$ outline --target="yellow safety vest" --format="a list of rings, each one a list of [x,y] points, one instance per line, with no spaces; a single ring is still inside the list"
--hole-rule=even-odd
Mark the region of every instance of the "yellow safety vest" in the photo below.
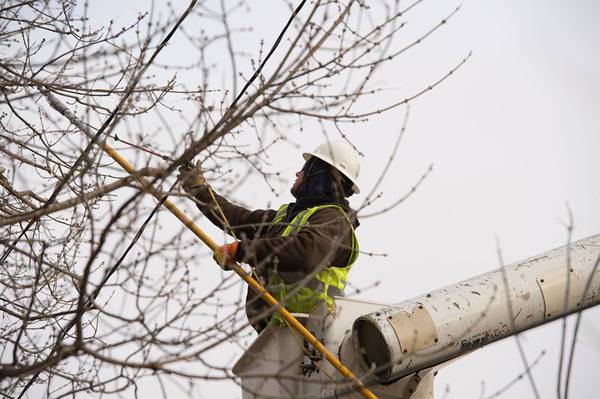
[[[305,273],[297,272],[286,272],[269,270],[268,281],[269,292],[289,311],[293,313],[310,313],[320,301],[325,300],[327,305],[328,313],[333,310],[333,296],[344,296],[344,290],[347,283],[348,274],[359,253],[359,247],[352,224],[344,210],[339,205],[320,205],[300,211],[282,232],[283,237],[295,234],[304,226],[312,215],[320,210],[327,208],[335,208],[341,211],[351,227],[352,253],[346,266],[334,266],[324,267],[307,281]],[[288,204],[279,207],[272,224],[282,223],[286,215]],[[272,320],[281,325],[285,324],[282,318],[276,312]]]

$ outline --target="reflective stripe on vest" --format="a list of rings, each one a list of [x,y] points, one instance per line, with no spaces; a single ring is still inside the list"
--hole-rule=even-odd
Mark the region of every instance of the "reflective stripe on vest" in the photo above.
[[[333,296],[344,296],[344,290],[347,283],[348,274],[359,253],[358,243],[350,220],[343,209],[337,205],[322,205],[306,209],[296,215],[283,231],[281,237],[297,234],[313,214],[325,208],[336,208],[342,213],[350,225],[351,231],[352,253],[347,264],[342,267],[334,266],[324,267],[311,278],[307,280],[305,274],[300,272],[276,272],[270,269],[268,278],[269,290],[279,302],[283,304],[288,311],[295,313],[310,313],[321,300],[326,300],[328,311],[333,310]],[[283,221],[287,213],[287,204],[280,207],[271,224],[278,224]],[[272,319],[281,325],[285,325],[283,321],[276,313]]]

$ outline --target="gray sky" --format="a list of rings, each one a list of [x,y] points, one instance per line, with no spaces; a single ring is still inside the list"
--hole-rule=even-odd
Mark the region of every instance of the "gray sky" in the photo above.
[[[404,299],[498,267],[495,238],[499,237],[505,262],[510,263],[564,244],[567,238],[564,222],[568,220],[566,204],[570,205],[575,221],[574,239],[600,233],[600,161],[596,153],[600,146],[600,48],[597,44],[600,34],[596,21],[600,13],[600,3],[591,1],[568,2],[562,1],[467,1],[458,15],[441,33],[433,36],[417,50],[418,56],[404,58],[412,64],[400,66],[403,75],[414,77],[414,82],[402,82],[407,85],[421,86],[428,76],[437,76],[469,50],[473,50],[473,57],[453,78],[412,105],[408,133],[400,151],[394,172],[384,186],[384,192],[392,197],[406,191],[430,161],[435,164],[434,172],[417,193],[404,204],[380,219],[363,221],[360,231],[363,248],[371,247],[391,254],[385,259],[363,259],[351,277],[357,281],[365,281],[375,274],[386,277],[381,286],[364,294],[365,298],[387,301]],[[451,384],[449,398],[479,397],[482,379],[486,381],[486,393],[491,394],[524,370],[513,339],[487,347],[459,361],[438,374],[436,391],[441,398],[447,384]],[[525,334],[526,352],[531,360],[543,350],[547,351],[543,361],[533,371],[542,397],[555,396],[560,330],[559,321]],[[571,397],[593,398],[600,387],[595,377],[600,354],[598,339],[591,332],[599,330],[600,311],[594,310],[585,314],[587,336],[579,343],[576,359],[577,374]],[[506,397],[534,397],[530,387],[525,378],[508,391]],[[424,16],[441,15],[452,6],[445,2],[430,2],[421,10]],[[377,143],[365,143],[365,171],[379,159]],[[392,118],[388,115],[387,126],[392,126]]]

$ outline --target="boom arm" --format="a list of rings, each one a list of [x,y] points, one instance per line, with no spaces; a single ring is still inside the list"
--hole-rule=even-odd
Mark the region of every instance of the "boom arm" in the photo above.
[[[452,285],[380,310],[358,318],[353,324],[353,333],[356,349],[362,356],[364,366],[374,367],[376,377],[379,382],[385,382],[412,374],[417,371],[429,368],[488,344],[593,306],[600,304],[600,234],[574,243]]]

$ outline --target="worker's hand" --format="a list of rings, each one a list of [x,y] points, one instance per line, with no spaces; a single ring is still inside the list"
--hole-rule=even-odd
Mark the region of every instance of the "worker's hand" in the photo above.
[[[180,173],[178,177],[181,183],[182,188],[188,193],[199,187],[207,185],[206,178],[205,180],[202,170],[201,163],[202,162],[198,161],[195,167],[182,166],[178,169]]]
[[[231,270],[236,263],[236,253],[238,245],[238,241],[223,245],[217,248],[217,249],[214,253],[213,258],[219,265],[224,270]]]

